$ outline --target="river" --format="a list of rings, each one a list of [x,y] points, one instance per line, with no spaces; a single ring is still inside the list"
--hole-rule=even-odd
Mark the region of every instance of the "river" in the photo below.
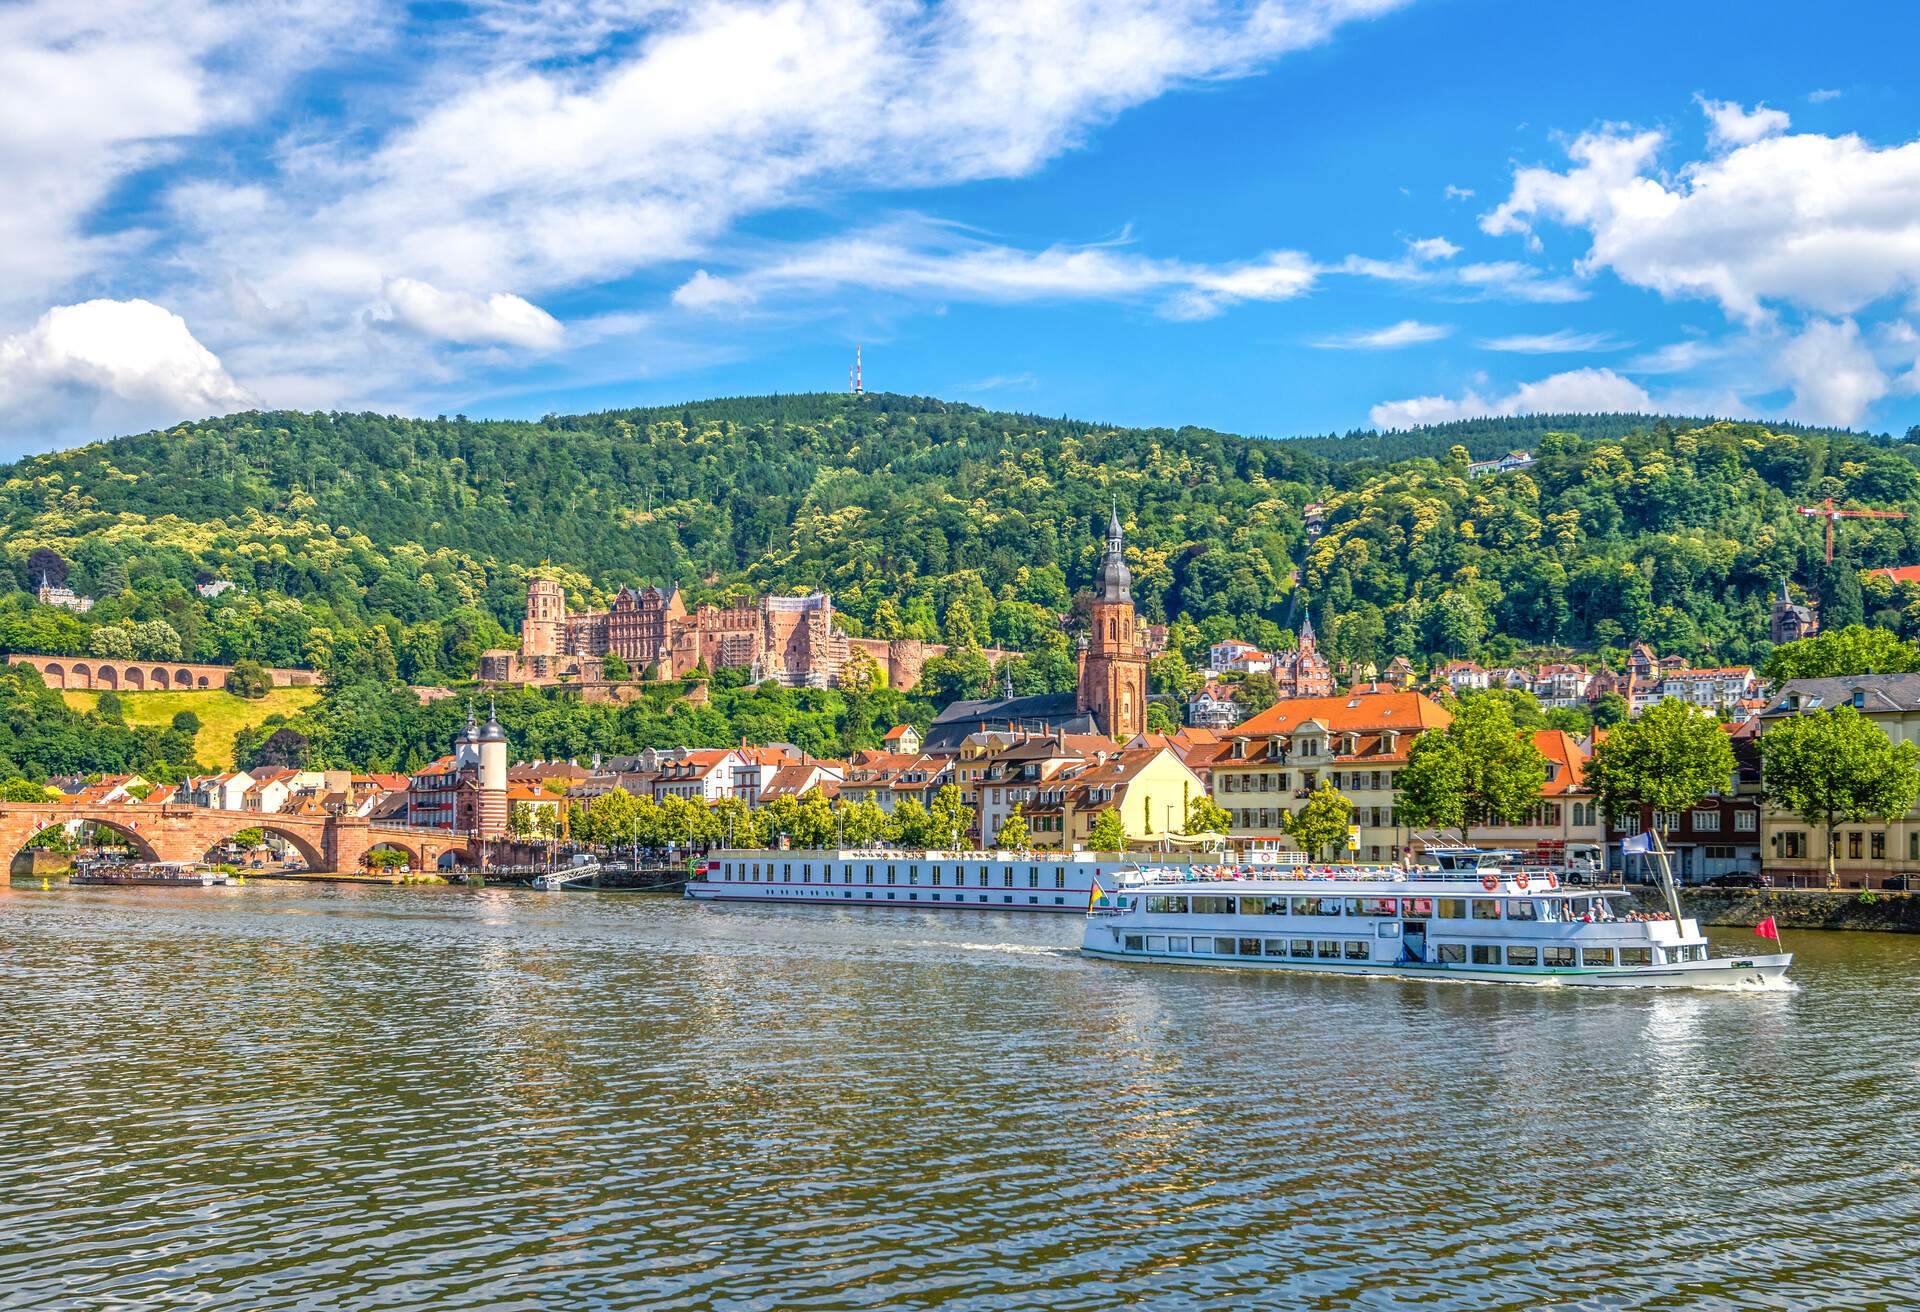
[[[1078,958],[1078,917],[699,906],[663,896],[271,885],[208,890],[41,889],[22,881],[0,891],[0,1308],[1115,1308],[1888,1308],[1920,1305],[1920,937],[1790,933],[1799,989],[1771,993],[1599,992],[1123,967]],[[1761,946],[1733,929],[1714,933],[1733,952]]]

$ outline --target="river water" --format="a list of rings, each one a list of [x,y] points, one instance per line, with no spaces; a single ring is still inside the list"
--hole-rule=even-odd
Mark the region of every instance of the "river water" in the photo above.
[[[0,1308],[1112,1308],[1888,1308],[1920,1306],[1920,937],[1790,934],[1800,988],[1793,992],[1626,994],[1129,967],[1080,960],[1077,917],[699,906],[660,896],[266,885],[194,891],[57,888],[0,890]],[[1759,946],[1744,930],[1723,932],[1729,950]]]

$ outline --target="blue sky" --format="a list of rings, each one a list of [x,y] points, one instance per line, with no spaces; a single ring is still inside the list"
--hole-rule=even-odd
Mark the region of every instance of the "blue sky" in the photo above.
[[[1920,101],[1911,67],[1920,15],[1910,3],[1845,7],[1613,4],[1604,10],[1503,0],[1271,0],[1246,4],[783,1],[558,0],[390,5],[361,0],[15,0],[0,23],[0,456],[257,405],[516,417],[720,395],[843,388],[855,342],[864,344],[867,385],[1047,414],[1284,435],[1534,410],[1640,409],[1790,418],[1899,432],[1920,421]]]

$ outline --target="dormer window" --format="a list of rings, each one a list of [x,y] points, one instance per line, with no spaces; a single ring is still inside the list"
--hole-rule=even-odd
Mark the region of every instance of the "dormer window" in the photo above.
[[[1857,688],[1853,690],[1851,697],[1851,705],[1856,709],[1860,709],[1864,707],[1865,699],[1865,691]]]

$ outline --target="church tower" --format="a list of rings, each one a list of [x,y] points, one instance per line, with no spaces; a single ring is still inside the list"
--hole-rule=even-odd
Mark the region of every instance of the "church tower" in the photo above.
[[[522,630],[521,655],[528,660],[541,657],[551,658],[559,654],[566,621],[565,592],[558,582],[544,578],[533,578],[528,583],[526,613]]]
[[[1146,729],[1147,662],[1143,629],[1133,605],[1130,573],[1124,561],[1123,532],[1115,510],[1110,519],[1105,552],[1095,580],[1095,597],[1091,612],[1091,634],[1081,649],[1077,696],[1077,710],[1091,714],[1102,733],[1124,741]]]

